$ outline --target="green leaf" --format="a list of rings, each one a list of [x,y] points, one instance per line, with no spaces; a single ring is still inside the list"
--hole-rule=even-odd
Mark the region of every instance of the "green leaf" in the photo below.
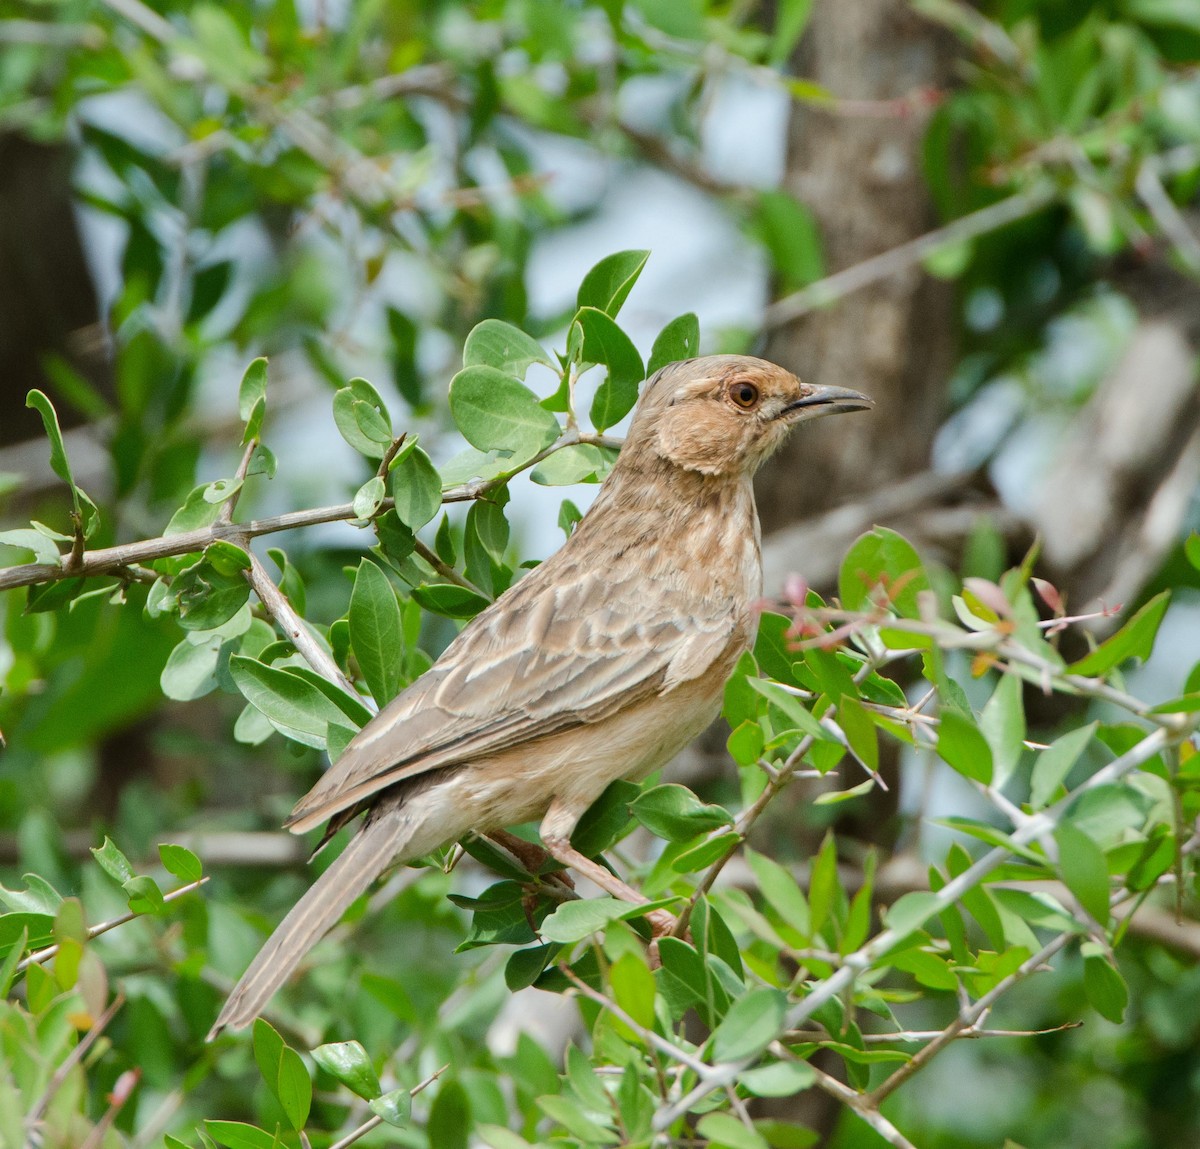
[[[0,544],[30,551],[33,553],[33,561],[53,565],[60,565],[61,553],[55,541],[47,537],[37,530],[28,528],[0,531]]]
[[[449,398],[452,417],[462,434],[472,446],[482,451],[499,450],[511,452],[511,463],[524,462],[553,443],[562,432],[557,417],[542,407],[533,392],[517,379],[492,367],[471,366],[458,373],[451,381]]]
[[[619,779],[610,784],[581,817],[571,835],[571,845],[586,857],[594,857],[608,848],[632,829],[634,824],[629,811],[630,804],[640,792],[638,785],[623,779]]]
[[[568,943],[579,941],[606,927],[609,923],[622,917],[629,908],[628,903],[609,897],[564,902],[543,920],[539,931],[544,939],[551,942]]]
[[[355,378],[334,394],[333,409],[335,424],[345,440],[359,453],[371,459],[381,459],[393,440],[391,420],[383,401],[376,390],[365,379]]]
[[[207,1132],[217,1143],[230,1149],[279,1149],[279,1142],[277,1137],[254,1126],[242,1122],[218,1120],[205,1120],[204,1124]]]
[[[776,683],[756,678],[747,678],[746,683],[781,711],[788,722],[803,734],[822,741],[831,741],[833,737],[803,704],[801,700]]]
[[[615,1001],[633,1020],[646,1029],[653,1029],[655,1022],[655,1002],[656,988],[655,977],[644,959],[637,953],[627,952],[617,959],[610,968],[610,983]]]
[[[311,1106],[312,1086],[308,1072],[298,1053],[286,1044],[274,1028],[262,1018],[257,1018],[253,1028],[253,1043],[256,1062],[268,1087],[279,1102],[292,1128],[297,1131],[303,1130]]]
[[[203,868],[199,858],[190,850],[180,845],[164,843],[159,843],[158,850],[160,859],[165,869],[186,884],[197,881],[202,877]]]
[[[605,1145],[618,1143],[620,1139],[612,1130],[600,1124],[570,1097],[552,1095],[537,1098],[537,1105],[555,1122],[573,1136],[589,1146],[597,1144]]]
[[[409,1124],[411,1116],[411,1094],[407,1089],[397,1088],[369,1101],[368,1108],[385,1122],[393,1127],[402,1128]]]
[[[687,788],[677,784],[663,784],[641,793],[630,807],[635,818],[655,834],[669,841],[683,842],[699,834],[734,823],[732,815],[722,807],[703,803]]]
[[[1128,1001],[1128,989],[1122,976],[1098,944],[1086,941],[1080,948],[1084,959],[1084,989],[1089,1002],[1100,1015],[1114,1023],[1119,1023],[1123,1020]]]
[[[1099,723],[1094,722],[1062,735],[1039,754],[1032,772],[1030,804],[1034,810],[1040,810],[1049,804],[1094,736]]]
[[[539,363],[558,370],[549,355],[535,339],[512,325],[497,319],[485,319],[474,327],[467,337],[463,351],[463,367],[488,366],[523,380],[530,364]]]
[[[768,250],[784,291],[792,291],[822,278],[825,273],[820,234],[815,220],[810,210],[785,191],[769,189],[759,191],[751,220],[751,229]]]
[[[209,526],[219,517],[221,508],[219,504],[211,502],[207,497],[210,485],[205,484],[195,488],[190,492],[182,506],[175,511],[162,533],[167,536],[183,533]]]
[[[609,375],[597,390],[590,411],[590,417],[595,427],[601,431],[619,422],[631,410],[637,401],[638,385],[644,377],[645,372],[640,356],[631,340],[606,313],[594,308],[583,307],[574,318],[582,333],[581,361],[607,366]]]
[[[1059,850],[1059,871],[1063,881],[1087,913],[1103,927],[1107,925],[1110,913],[1110,885],[1107,865],[1104,854],[1094,840],[1071,822],[1062,822],[1053,833]]]
[[[784,1028],[787,1004],[786,995],[774,988],[761,986],[749,989],[734,1001],[712,1036],[712,1056],[715,1062],[736,1061],[757,1056],[772,1041],[776,1039]]]
[[[956,709],[942,709],[938,732],[937,753],[957,771],[967,777],[987,785],[991,784],[993,776],[993,764],[992,751],[983,735],[973,721]]]
[[[457,585],[458,584],[428,584],[413,588],[411,596],[422,608],[449,618],[471,618],[490,605],[489,600],[471,590]]]
[[[558,486],[597,481],[611,468],[604,451],[592,444],[576,444],[559,449],[540,462],[529,474],[533,482],[546,486]]]
[[[1068,667],[1071,673],[1092,677],[1102,676],[1125,660],[1135,657],[1144,660],[1149,657],[1158,630],[1170,600],[1170,591],[1164,590],[1150,600],[1122,627],[1095,650]]]
[[[265,408],[265,401],[268,376],[268,361],[264,356],[253,360],[246,369],[239,386],[238,406],[240,419],[247,424],[243,439],[243,445],[260,437]]]
[[[218,687],[216,673],[223,643],[218,637],[200,645],[192,643],[189,636],[181,640],[171,652],[160,674],[160,687],[165,697],[179,701],[191,701],[207,695]]]
[[[770,1149],[767,1141],[755,1129],[747,1127],[739,1118],[728,1112],[711,1112],[700,1118],[697,1124],[697,1132],[703,1139],[703,1144],[718,1149]]]
[[[131,864],[122,851],[106,836],[101,847],[91,849],[94,858],[106,874],[122,885],[134,877],[135,873]]]
[[[49,398],[41,390],[33,389],[27,394],[25,407],[36,409],[41,416],[45,432],[50,444],[50,464],[54,473],[70,486],[75,513],[81,514],[80,493],[75,483],[66,451],[56,412]]]
[[[704,837],[695,845],[678,854],[671,863],[671,869],[677,873],[693,873],[706,868],[731,851],[743,840],[741,835],[731,831],[712,837]]]
[[[745,1087],[752,1095],[763,1097],[785,1097],[792,1096],[812,1086],[816,1079],[815,1071],[805,1062],[780,1061],[769,1065],[759,1066],[739,1074],[738,1084]]]
[[[794,876],[781,865],[765,855],[746,849],[745,854],[746,860],[757,881],[760,892],[782,921],[805,937],[810,936],[811,922],[808,904]]]
[[[456,1078],[442,1082],[430,1109],[426,1129],[430,1145],[443,1149],[467,1149],[469,1142],[469,1133],[473,1126],[470,1098],[462,1084]]]
[[[171,589],[178,602],[180,626],[189,631],[204,631],[213,630],[228,622],[245,606],[249,599],[250,585],[240,570],[232,570],[228,552],[213,543],[204,558],[176,576]]]
[[[932,916],[938,912],[936,894],[925,891],[913,891],[903,895],[886,910],[884,916],[887,927],[902,937],[910,934],[921,927]]]
[[[428,456],[418,445],[403,456],[400,462],[392,467],[390,474],[390,482],[395,511],[400,520],[415,532],[433,519],[441,508],[442,498],[441,478]]]
[[[993,785],[1003,786],[1016,767],[1023,751],[1026,728],[1022,697],[1023,683],[1017,674],[1003,674],[991,698],[984,707],[980,717],[979,728],[992,750],[994,769]]]
[[[148,876],[143,875],[131,878],[122,884],[127,896],[130,910],[136,914],[157,914],[165,904],[161,890],[153,879]]]
[[[312,1051],[312,1056],[318,1065],[359,1097],[369,1100],[381,1096],[381,1087],[372,1063],[363,1046],[356,1041],[323,1044]]]
[[[652,376],[663,367],[671,363],[696,357],[699,353],[700,331],[698,317],[690,312],[677,317],[665,326],[654,341],[646,371],[647,377]]]
[[[303,678],[286,670],[268,666],[250,657],[235,654],[229,661],[230,675],[245,698],[268,718],[275,728],[294,740],[319,749],[325,749],[328,725],[331,721],[345,725],[345,714],[314,685]]]
[[[650,254],[649,250],[630,250],[613,254],[603,259],[590,269],[582,281],[577,297],[577,308],[593,307],[615,318],[639,276]]]
[[[885,528],[876,527],[858,538],[847,552],[839,573],[839,594],[845,609],[854,611],[871,610],[879,599],[887,601],[896,612],[906,618],[919,618],[918,595],[931,587],[929,580],[917,552],[908,541],[896,532]]]
[[[396,594],[384,572],[371,560],[364,558],[359,565],[350,601],[348,616],[351,646],[372,696],[381,707],[387,704],[398,692],[403,682],[404,648],[402,617]]]
[[[352,504],[355,517],[363,520],[371,518],[378,509],[386,495],[385,479],[377,475],[366,481],[355,493]]]
[[[853,753],[870,771],[877,772],[879,764],[879,754],[877,730],[875,724],[870,715],[856,698],[844,695],[838,699],[837,706],[838,722]]]
[[[838,899],[842,894],[837,868],[836,844],[832,832],[828,830],[811,868],[808,897],[812,931],[815,936],[831,918]]]

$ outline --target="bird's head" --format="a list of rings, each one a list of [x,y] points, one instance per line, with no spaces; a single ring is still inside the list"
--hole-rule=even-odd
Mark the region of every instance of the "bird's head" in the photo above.
[[[660,370],[644,388],[629,436],[628,447],[652,453],[681,468],[711,475],[751,475],[781,444],[796,423],[833,413],[871,408],[872,400],[854,391],[838,387],[807,384],[788,371],[763,359],[734,355],[716,355],[674,363]]]

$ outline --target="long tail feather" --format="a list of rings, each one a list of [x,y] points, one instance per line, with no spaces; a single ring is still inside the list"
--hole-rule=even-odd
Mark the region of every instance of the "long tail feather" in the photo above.
[[[333,864],[320,877],[284,918],[236,985],[207,1037],[210,1042],[226,1027],[241,1029],[250,1024],[295,968],[310,948],[338,921],[349,905],[369,887],[373,880],[399,856],[412,831],[413,819],[401,808],[394,808],[378,815],[364,825]]]

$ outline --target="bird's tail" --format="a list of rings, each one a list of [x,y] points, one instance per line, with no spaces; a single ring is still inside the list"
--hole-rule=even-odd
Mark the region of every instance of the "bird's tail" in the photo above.
[[[237,983],[207,1037],[210,1042],[226,1027],[242,1029],[251,1023],[312,946],[336,923],[352,902],[399,856],[412,832],[413,818],[401,808],[393,808],[378,814],[364,825],[339,856],[287,914]]]

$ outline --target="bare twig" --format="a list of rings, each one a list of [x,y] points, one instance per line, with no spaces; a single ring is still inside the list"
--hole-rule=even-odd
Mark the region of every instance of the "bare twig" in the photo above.
[[[437,553],[418,538],[415,543],[415,552],[439,574],[445,581],[452,583],[472,592],[487,600],[491,597],[460,573],[452,566],[444,562]]]
[[[221,506],[216,522],[225,525],[231,523],[241,492],[242,488],[255,452],[258,446],[258,439],[251,439],[246,445],[241,459],[234,476],[234,489]]]
[[[138,917],[147,916],[132,911],[89,928],[86,937],[90,940]],[[56,944],[30,954],[19,962],[15,971],[19,973],[34,964],[42,964],[56,956],[60,947]],[[197,889],[209,881],[209,877],[205,876],[163,895],[164,904],[173,901]]]
[[[92,1046],[105,1030],[125,1001],[124,995],[118,992],[110,1004],[56,1069],[46,1087],[26,1117],[26,1128],[31,1130],[44,1115],[55,1094],[62,1085],[73,1068],[80,1064]]]
[[[1033,186],[878,255],[839,271],[778,300],[765,310],[763,330],[773,330],[873,283],[913,266],[943,246],[968,241],[1041,211],[1056,200],[1058,192],[1048,180]]]
[[[260,559],[248,550],[251,565],[246,574],[247,579],[268,613],[282,629],[286,636],[314,670],[354,698],[359,698],[358,693],[331,656],[315,637],[267,572]]]
[[[1140,165],[1135,181],[1136,193],[1162,233],[1170,243],[1188,270],[1193,274],[1200,274],[1200,240],[1170,197],[1162,183],[1154,156]]]
[[[674,1061],[694,1072],[703,1073],[708,1067],[695,1056],[639,1023],[617,1004],[591,987],[574,972],[567,963],[562,962],[556,967],[572,984],[578,992],[616,1017],[645,1042],[661,1052]]]
[[[865,1097],[817,1067],[810,1064],[809,1067],[815,1075],[815,1084],[823,1091],[844,1103],[885,1141],[896,1149],[917,1149],[914,1145]]]

